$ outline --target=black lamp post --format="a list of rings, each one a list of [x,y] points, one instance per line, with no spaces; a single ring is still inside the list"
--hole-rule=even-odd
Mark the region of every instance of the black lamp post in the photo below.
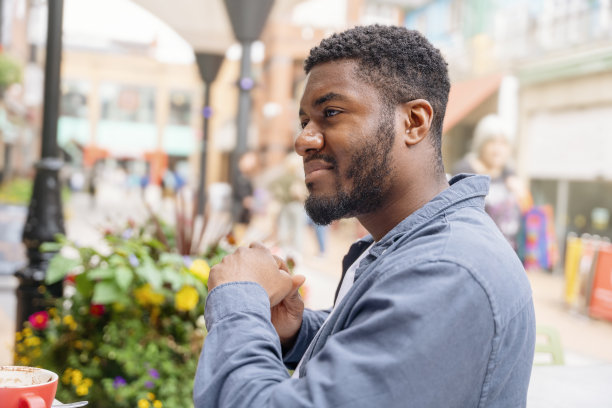
[[[242,51],[239,86],[240,92],[239,97],[237,123],[237,144],[231,155],[230,163],[231,167],[230,172],[232,184],[235,188],[239,182],[238,159],[247,151],[247,135],[251,105],[250,92],[254,85],[254,81],[251,77],[251,53],[252,43],[260,37],[262,30],[273,5],[274,0],[224,0],[225,5],[229,16],[235,37],[241,43]],[[235,202],[233,206],[234,210],[234,216],[236,217],[240,203]]]
[[[42,243],[54,241],[55,234],[64,233],[64,224],[61,200],[61,189],[58,174],[63,163],[59,157],[59,150],[57,142],[57,130],[60,95],[60,72],[62,45],[63,0],[49,0],[48,5],[48,19],[46,53],[43,111],[41,160],[36,164],[36,174],[26,222],[23,233],[23,241],[26,247],[29,263],[25,268],[16,273],[19,283],[17,290],[17,326],[20,330],[30,314],[45,307],[44,292],[48,292],[55,297],[61,296],[62,292],[61,282],[47,287],[44,282],[48,263],[53,254],[40,252],[39,248]]]
[[[205,196],[206,166],[207,145],[209,136],[208,134],[209,120],[213,113],[212,107],[210,105],[210,88],[217,75],[224,58],[223,55],[198,52],[195,55],[200,74],[205,86],[204,97],[204,105],[202,113],[204,118],[203,123],[203,134],[201,150],[200,171],[200,176],[198,192],[197,208],[197,212],[200,216],[204,214]]]

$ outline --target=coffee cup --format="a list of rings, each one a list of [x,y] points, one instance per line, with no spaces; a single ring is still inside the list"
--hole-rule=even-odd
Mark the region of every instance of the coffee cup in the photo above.
[[[58,383],[58,374],[40,368],[19,366],[0,366],[0,405],[4,408],[50,408],[54,399]]]

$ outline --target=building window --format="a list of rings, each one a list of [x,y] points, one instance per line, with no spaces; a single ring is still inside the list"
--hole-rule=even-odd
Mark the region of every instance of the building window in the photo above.
[[[182,125],[186,126],[190,125],[192,112],[193,98],[191,92],[179,90],[170,91],[170,101],[169,124],[172,125]]]
[[[72,81],[68,80],[63,82],[61,91],[60,106],[60,116],[66,117],[83,118],[87,118],[89,113],[88,106],[88,96],[90,88],[89,83],[82,81]]]
[[[154,123],[155,119],[155,89],[152,87],[147,87],[106,83],[100,85],[101,111],[101,116],[102,120],[129,122],[137,122]]]

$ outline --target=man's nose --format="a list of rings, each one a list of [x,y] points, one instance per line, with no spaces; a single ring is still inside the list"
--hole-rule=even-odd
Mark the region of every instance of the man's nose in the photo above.
[[[324,146],[324,138],[321,132],[309,123],[298,135],[294,143],[295,150],[300,156],[304,156],[312,152],[322,150]]]

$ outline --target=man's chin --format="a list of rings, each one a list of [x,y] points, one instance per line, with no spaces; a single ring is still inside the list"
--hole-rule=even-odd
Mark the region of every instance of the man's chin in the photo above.
[[[323,225],[327,225],[336,220],[349,216],[347,197],[337,192],[334,194],[323,194],[311,193],[305,203],[305,209],[309,216],[316,224]]]

